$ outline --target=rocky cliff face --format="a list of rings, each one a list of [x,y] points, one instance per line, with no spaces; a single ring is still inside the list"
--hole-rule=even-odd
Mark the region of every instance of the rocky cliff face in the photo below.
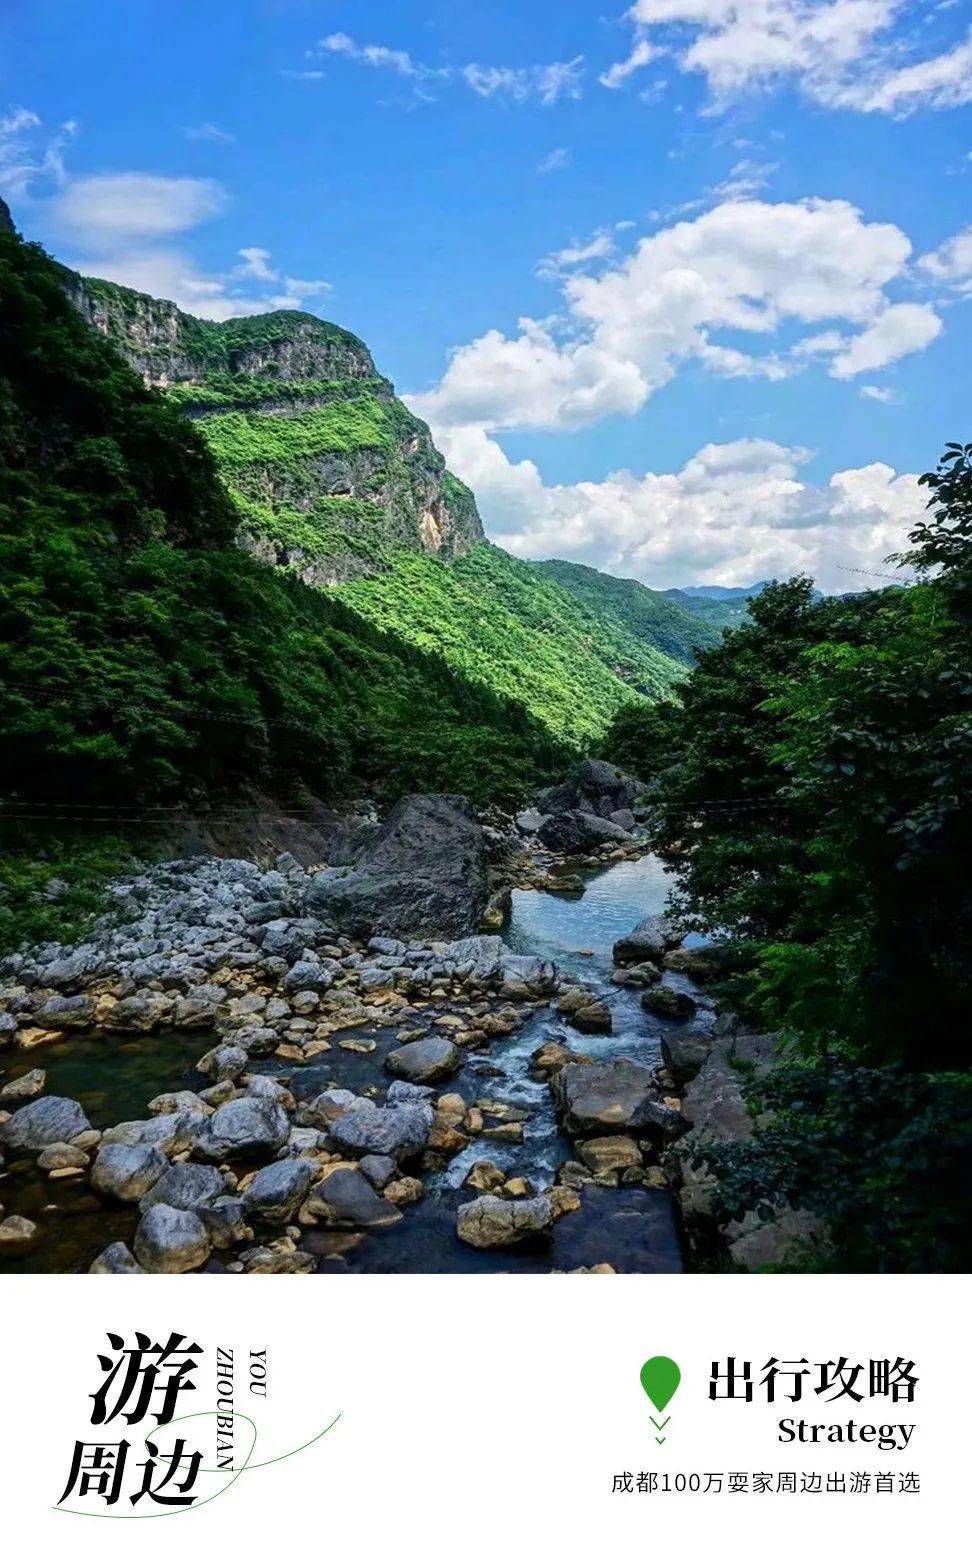
[[[349,332],[308,314],[286,311],[213,323],[186,315],[173,304],[107,282],[69,275],[65,283],[73,302],[92,326],[109,336],[146,383],[162,390],[201,426],[240,515],[239,541],[266,561],[293,569],[310,584],[327,586],[384,569],[389,553],[400,546],[448,560],[464,554],[484,535],[472,493],[448,472],[426,426],[410,413],[378,371],[365,344]]]

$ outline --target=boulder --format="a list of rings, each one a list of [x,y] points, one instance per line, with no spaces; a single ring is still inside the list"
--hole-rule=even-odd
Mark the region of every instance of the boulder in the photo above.
[[[0,1104],[33,1099],[42,1093],[46,1084],[46,1072],[41,1069],[34,1069],[4,1085],[0,1091]]]
[[[92,1274],[140,1274],[144,1272],[125,1242],[116,1241],[105,1248],[91,1264],[88,1272]]]
[[[596,1174],[622,1171],[642,1167],[642,1156],[636,1141],[628,1135],[621,1134],[596,1137],[580,1142],[577,1147],[577,1156]]]
[[[612,1017],[609,1009],[602,1001],[594,1001],[582,1005],[571,1012],[569,1018],[572,1025],[581,1032],[591,1034],[606,1034],[612,1032]]]
[[[698,1074],[712,1051],[716,1039],[712,1029],[694,1025],[667,1030],[661,1037],[661,1050],[663,1062],[672,1075],[677,1085],[681,1086]]]
[[[168,1163],[165,1155],[152,1144],[135,1145],[107,1144],[99,1148],[91,1173],[91,1185],[100,1194],[127,1202],[138,1200],[151,1189],[165,1171]]]
[[[278,1103],[248,1096],[227,1102],[205,1121],[199,1134],[196,1149],[205,1159],[222,1161],[234,1156],[274,1154],[286,1144],[289,1130],[286,1113]]]
[[[425,1147],[433,1122],[433,1111],[426,1102],[417,1102],[384,1107],[360,1106],[341,1113],[327,1126],[330,1137],[344,1152],[362,1156],[375,1154],[393,1157],[398,1162],[417,1154]]]
[[[187,1162],[178,1162],[170,1165],[140,1201],[140,1209],[144,1212],[154,1204],[163,1203],[175,1209],[198,1211],[200,1207],[213,1202],[224,1192],[224,1180],[217,1167]]]
[[[616,941],[613,947],[614,965],[622,966],[646,962],[660,963],[667,950],[680,942],[681,935],[664,915],[647,915],[626,935]]]
[[[55,1096],[45,1096],[29,1103],[21,1108],[0,1126],[0,1144],[12,1153],[34,1153],[51,1144],[68,1142],[76,1136],[90,1129],[90,1124],[82,1108],[72,1099]]]
[[[197,1113],[176,1112],[157,1115],[148,1119],[125,1121],[104,1131],[102,1138],[102,1144],[135,1145],[153,1145],[169,1157],[191,1148],[196,1142],[204,1121]]]
[[[620,811],[634,811],[641,806],[647,793],[646,786],[611,763],[595,759],[585,759],[577,765],[565,782],[539,792],[536,803],[539,809],[548,813],[562,813],[573,810],[585,811],[606,818]]]
[[[246,1210],[241,1198],[226,1194],[198,1206],[196,1212],[208,1231],[213,1247],[225,1249],[237,1242],[252,1239],[253,1234],[246,1222]]]
[[[487,1194],[460,1206],[457,1213],[457,1233],[460,1240],[474,1247],[484,1249],[509,1246],[548,1233],[554,1221],[553,1209],[547,1197],[542,1195],[531,1199],[502,1199],[492,1194]]]
[[[0,1221],[0,1247],[5,1246],[16,1248],[24,1246],[34,1240],[38,1234],[38,1229],[36,1223],[20,1215],[10,1215]]]
[[[459,1049],[449,1039],[438,1037],[429,1037],[405,1045],[390,1052],[385,1061],[385,1068],[397,1077],[416,1084],[434,1084],[456,1073],[462,1063]]]
[[[583,1065],[572,1064],[561,1070],[550,1082],[556,1110],[565,1132],[574,1137],[620,1133],[644,1135],[660,1145],[676,1137],[683,1129],[679,1114],[656,1099],[653,1071],[629,1060],[620,1059],[612,1062]]]
[[[692,1017],[697,1011],[696,1001],[686,993],[666,985],[662,985],[647,989],[641,996],[641,1003],[646,1012],[666,1018],[683,1020]]]
[[[198,1268],[208,1260],[210,1252],[210,1237],[201,1219],[193,1211],[176,1209],[159,1202],[149,1208],[139,1222],[134,1241],[134,1254],[139,1263],[148,1273],[179,1273]]]
[[[296,1157],[270,1163],[259,1171],[242,1195],[247,1212],[271,1222],[288,1223],[293,1217],[304,1198],[315,1173],[315,1168],[307,1161]]]
[[[395,1160],[390,1156],[386,1155],[370,1154],[360,1158],[359,1163],[360,1169],[376,1189],[383,1190],[391,1180],[395,1173],[397,1168]]]
[[[729,947],[724,945],[711,945],[694,948],[680,946],[670,949],[664,957],[664,964],[667,969],[685,974],[700,984],[711,982],[724,974],[730,954]]]
[[[628,833],[605,818],[585,810],[569,810],[549,815],[536,833],[538,841],[546,848],[559,853],[589,853],[607,843],[624,843],[629,840]]]
[[[372,842],[365,847],[352,871],[322,871],[312,879],[307,895],[308,910],[325,914],[347,933],[364,939],[376,933],[413,939],[433,935],[453,937],[471,933],[479,923],[488,898],[486,839],[467,799],[448,795],[419,795],[405,798],[396,805]]]
[[[154,1030],[171,1011],[171,1001],[160,994],[152,992],[143,992],[120,999],[109,1011],[104,1022],[107,1027],[118,1031],[144,1033]]]
[[[53,1030],[64,1030],[85,1029],[92,1024],[94,1017],[94,1002],[89,995],[80,994],[72,996],[56,996],[47,1000],[34,1016],[36,1025]]]
[[[335,1227],[358,1227],[373,1229],[397,1224],[402,1218],[401,1212],[377,1193],[362,1172],[352,1167],[346,1167],[332,1172],[312,1190],[306,1201],[305,1208],[309,1216],[322,1219]]]

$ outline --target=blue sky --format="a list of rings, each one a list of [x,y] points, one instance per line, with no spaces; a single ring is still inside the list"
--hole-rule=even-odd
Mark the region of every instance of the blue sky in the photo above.
[[[501,0],[475,5],[318,0],[100,0],[97,15],[66,0],[9,0],[0,19],[0,184],[22,228],[68,262],[158,293],[211,317],[281,305],[305,306],[362,334],[383,369],[429,420],[452,465],[474,485],[491,535],[525,556],[561,554],[660,586],[692,581],[737,583],[807,567],[829,588],[862,586],[901,540],[922,499],[913,477],[931,464],[945,439],[970,436],[966,410],[972,288],[972,49],[968,0],[637,0],[629,10],[594,0]]]

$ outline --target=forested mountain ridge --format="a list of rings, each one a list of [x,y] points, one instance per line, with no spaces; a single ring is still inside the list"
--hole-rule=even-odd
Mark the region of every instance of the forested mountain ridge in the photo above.
[[[151,803],[195,804],[249,785],[282,800],[304,792],[338,799],[366,789],[386,799],[415,787],[464,790],[482,799],[514,798],[567,759],[567,752],[522,704],[471,681],[442,660],[363,620],[342,601],[252,557],[236,544],[237,514],[197,427],[123,362],[110,342],[87,325],[65,295],[63,269],[0,222],[0,723],[0,813],[43,814],[54,805],[61,819],[94,802],[134,813]]]
[[[287,570],[314,587],[336,590],[353,612],[411,647],[442,658],[458,674],[522,705],[554,738],[578,749],[597,741],[623,705],[669,695],[691,662],[694,649],[716,639],[711,631],[642,586],[643,618],[605,606],[610,579],[603,579],[603,596],[566,587],[554,572],[518,560],[485,542],[473,494],[446,469],[427,428],[398,398],[358,336],[309,314],[285,311],[213,323],[187,315],[173,304],[61,269],[65,291],[84,319],[111,341],[140,378],[196,424],[213,455],[236,517],[237,541],[261,561]]]
[[[410,413],[378,371],[365,344],[349,332],[309,314],[289,310],[213,323],[184,313],[173,304],[113,283],[63,272],[70,299],[89,323],[108,337],[138,374],[198,423],[215,456],[238,515],[240,541],[270,563],[288,566],[312,584],[332,584],[379,568],[384,547],[399,546],[446,558],[464,553],[483,533],[472,493],[447,471],[424,423]]]

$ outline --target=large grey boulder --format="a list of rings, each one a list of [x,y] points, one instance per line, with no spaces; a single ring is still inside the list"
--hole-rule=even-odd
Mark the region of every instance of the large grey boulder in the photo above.
[[[142,1216],[135,1235],[134,1254],[141,1267],[149,1273],[181,1273],[197,1268],[207,1261],[210,1253],[210,1237],[201,1219],[192,1211],[175,1209],[166,1204],[155,1204]]]
[[[127,1202],[137,1201],[150,1190],[166,1170],[168,1164],[166,1156],[151,1144],[136,1145],[108,1144],[100,1147],[90,1174],[92,1187],[101,1194]]]
[[[536,804],[541,811],[552,814],[576,810],[585,811],[606,818],[616,812],[624,810],[633,811],[641,805],[647,792],[645,785],[611,763],[595,759],[586,759],[577,765],[565,782],[542,791],[537,795]]]
[[[419,1102],[382,1107],[372,1105],[355,1107],[340,1114],[328,1126],[328,1132],[333,1141],[344,1151],[356,1156],[385,1155],[401,1161],[417,1154],[425,1147],[433,1121],[433,1110],[427,1103]]]
[[[83,994],[68,996],[54,996],[47,1000],[35,1014],[34,1018],[37,1025],[47,1029],[68,1031],[78,1029],[85,1029],[92,1024],[94,1017],[94,1001],[90,996]]]
[[[307,1213],[338,1227],[358,1227],[372,1229],[394,1225],[402,1219],[401,1212],[378,1194],[362,1172],[352,1167],[332,1171],[312,1192],[306,1202]]]
[[[45,1096],[27,1104],[12,1115],[0,1128],[0,1145],[12,1153],[41,1151],[49,1144],[68,1142],[74,1137],[89,1130],[91,1126],[87,1117],[80,1105],[72,1099],[55,1096]]]
[[[461,1054],[455,1044],[445,1038],[428,1037],[392,1050],[385,1060],[385,1068],[399,1078],[417,1084],[434,1084],[456,1073],[461,1063]]]
[[[222,1161],[234,1156],[274,1154],[286,1144],[289,1130],[288,1120],[283,1108],[278,1103],[248,1096],[224,1103],[205,1123],[199,1135],[196,1149],[206,1159]]]
[[[308,911],[325,915],[347,933],[362,938],[380,934],[406,938],[459,936],[470,933],[480,921],[488,896],[486,839],[468,800],[453,795],[416,795],[400,800],[351,871],[323,871],[313,878],[306,897]]]
[[[681,934],[664,915],[647,915],[630,932],[614,943],[613,958],[615,965],[622,966],[646,962],[660,963],[668,950],[680,942]]]
[[[172,1001],[158,993],[147,991],[120,999],[109,1011],[105,1019],[105,1025],[112,1029],[125,1032],[151,1032],[172,1012]]]
[[[169,1157],[191,1148],[196,1141],[205,1120],[200,1114],[181,1111],[156,1115],[148,1119],[125,1121],[104,1131],[102,1138],[102,1144],[135,1145],[153,1145]]]
[[[270,1163],[260,1170],[242,1195],[246,1211],[268,1221],[286,1223],[290,1221],[306,1194],[314,1175],[314,1167],[306,1160],[292,1158]]]
[[[619,1133],[648,1136],[654,1143],[663,1144],[675,1138],[684,1129],[679,1114],[658,1100],[652,1070],[624,1058],[609,1063],[571,1064],[562,1069],[550,1082],[556,1109],[564,1130],[573,1137]]]
[[[624,843],[629,840],[628,833],[612,822],[594,813],[577,809],[551,814],[545,819],[536,834],[539,842],[545,847],[559,853],[584,853],[600,847],[606,843]]]
[[[492,1194],[487,1194],[459,1207],[457,1214],[457,1233],[460,1240],[472,1246],[485,1249],[508,1246],[548,1233],[555,1219],[549,1199],[544,1196],[519,1200],[503,1200]]]
[[[198,1210],[201,1206],[212,1203],[224,1192],[224,1180],[218,1169],[214,1166],[188,1162],[178,1162],[170,1165],[139,1202],[143,1212],[156,1203],[164,1203],[173,1208]]]

